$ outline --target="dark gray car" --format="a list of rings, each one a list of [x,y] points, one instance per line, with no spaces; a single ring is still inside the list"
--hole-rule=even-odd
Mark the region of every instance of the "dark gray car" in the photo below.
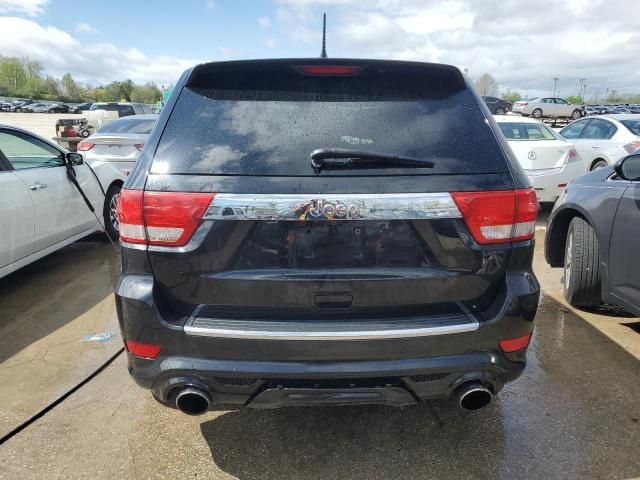
[[[640,153],[623,158],[615,166],[599,169],[576,179],[567,187],[552,211],[548,224],[545,245],[546,260],[553,267],[564,267],[564,294],[570,304],[580,307],[594,307],[604,302],[618,305],[636,314],[640,314],[640,257],[637,252],[637,243],[640,236]]]

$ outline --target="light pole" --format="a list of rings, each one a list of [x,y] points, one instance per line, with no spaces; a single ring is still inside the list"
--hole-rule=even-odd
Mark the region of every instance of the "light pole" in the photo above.
[[[553,78],[554,82],[553,93],[553,97],[556,97],[557,88],[557,84],[559,79],[558,77],[555,77]]]
[[[580,81],[580,93],[579,95],[583,100],[584,103],[584,98],[586,95],[586,78],[581,78]]]

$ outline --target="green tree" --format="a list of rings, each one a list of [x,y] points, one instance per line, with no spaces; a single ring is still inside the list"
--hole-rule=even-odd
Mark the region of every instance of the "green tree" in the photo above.
[[[18,58],[3,58],[0,67],[0,82],[7,84],[9,91],[9,95],[18,95],[24,89],[27,77],[23,64]]]
[[[575,96],[569,96],[565,98],[566,101],[571,104],[578,105],[584,104],[584,101],[582,97],[574,95]]]
[[[504,100],[511,102],[515,102],[521,100],[521,96],[517,91],[513,91],[509,89],[506,90],[506,91],[501,94],[501,98]]]

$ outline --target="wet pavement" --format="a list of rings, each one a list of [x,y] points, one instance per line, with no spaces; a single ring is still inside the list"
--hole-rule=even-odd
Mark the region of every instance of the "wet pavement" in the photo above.
[[[290,408],[272,411],[235,410],[210,412],[195,419],[161,406],[128,378],[124,355],[57,406],[0,446],[0,478],[229,478],[252,479],[353,478],[357,479],[422,478],[631,478],[640,476],[640,375],[638,319],[622,315],[614,309],[578,313],[561,302],[560,271],[548,269],[537,252],[535,268],[545,291],[537,318],[536,330],[528,354],[528,366],[521,378],[505,387],[493,405],[476,413],[461,412],[448,401],[430,402],[411,408],[365,407]],[[69,258],[38,266],[0,285],[0,371],[5,403],[9,393],[19,389],[14,409],[4,406],[7,416],[20,411],[23,417],[31,412],[29,396],[42,390],[51,398],[62,386],[69,387],[92,368],[79,372],[81,364],[109,358],[110,349],[122,346],[119,337],[107,344],[80,344],[79,337],[99,327],[107,328],[113,318],[106,298],[117,270],[117,259],[107,245],[95,243],[81,253],[61,251]],[[56,368],[49,372],[48,361],[34,354],[18,368],[14,360],[39,345],[54,348]],[[57,349],[52,340],[64,334],[66,348]],[[72,294],[87,291],[81,299]],[[71,373],[63,375],[64,365]]]

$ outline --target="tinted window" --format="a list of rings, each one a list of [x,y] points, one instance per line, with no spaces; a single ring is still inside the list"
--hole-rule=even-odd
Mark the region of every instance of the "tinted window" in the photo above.
[[[309,77],[296,72],[288,65],[288,70],[275,72],[272,79],[263,67],[260,74],[244,74],[236,78],[230,73],[207,76],[197,75],[192,83],[201,84],[216,81],[219,88],[186,88],[181,92],[161,139],[151,169],[152,173],[205,173],[209,174],[306,176],[314,174],[310,164],[310,153],[319,148],[347,148],[436,160],[434,169],[396,168],[329,171],[321,175],[363,175],[470,173],[508,172],[502,152],[474,97],[458,77],[444,79],[438,78],[440,72],[393,75],[398,66],[386,64],[380,73],[372,67],[353,77],[333,78]],[[255,89],[234,90],[239,86],[249,86],[251,81],[257,83]]]
[[[525,140],[529,141],[544,140],[554,140],[556,139],[552,133],[544,125],[531,123],[499,123],[499,126],[505,136],[509,140]]]
[[[24,134],[17,132],[8,132],[0,131],[0,151],[7,159],[15,170],[31,168],[56,167],[64,164],[59,151],[53,147],[39,140]]]
[[[634,134],[636,135],[640,135],[640,120],[621,120],[621,123],[629,130]]]
[[[555,101],[556,104],[561,104],[566,105],[568,104],[565,100],[560,98],[556,98]]]
[[[581,132],[580,137],[582,139],[608,139],[615,133],[616,129],[614,125],[607,121],[599,119],[592,119],[584,130]]]
[[[569,139],[573,139],[578,138],[588,121],[578,121],[569,125],[560,131],[560,133],[564,138]]]
[[[146,134],[150,134],[156,122],[156,119],[145,119],[128,118],[111,121],[98,130],[98,133],[125,133]]]

